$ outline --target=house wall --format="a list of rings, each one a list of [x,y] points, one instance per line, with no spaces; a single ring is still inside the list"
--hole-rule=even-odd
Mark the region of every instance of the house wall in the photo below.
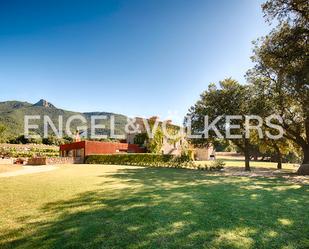
[[[124,153],[128,152],[131,153],[140,153],[145,152],[144,149],[140,148],[138,145],[134,144],[123,143],[103,142],[90,141],[86,141],[85,154],[85,156],[89,155],[100,154],[105,154]]]
[[[102,154],[106,154],[125,153],[129,152],[130,153],[142,153],[146,151],[135,144],[121,143],[108,142],[90,141],[80,141],[82,142],[77,142],[69,144],[61,145],[60,148],[60,156],[65,157],[69,156],[70,157],[84,157],[89,155]]]
[[[203,148],[196,148],[194,149],[195,155],[195,159],[199,161],[204,161],[212,159],[210,157],[210,156],[215,154],[214,148],[211,146]]]
[[[167,137],[165,137],[163,141],[162,150],[161,148],[162,154],[164,154],[181,155],[183,147],[182,145],[188,142],[186,140],[185,138],[181,138],[181,141],[177,141],[175,144],[169,141]],[[139,117],[137,117],[136,116],[134,125],[137,127],[139,127],[140,132],[142,133],[146,133],[147,131],[143,119]],[[126,134],[126,142],[130,144],[134,144],[134,139],[137,134],[140,134],[138,133],[133,133],[131,134]],[[149,117],[148,122],[151,120],[154,121],[159,118],[155,116],[150,118]],[[171,119],[166,122],[170,125],[172,125],[171,123]]]
[[[126,142],[129,144],[134,144],[134,139],[136,135],[137,134],[126,134]]]
[[[183,138],[178,141],[174,143],[170,141],[169,142],[167,138],[165,138],[163,143],[162,150],[163,154],[171,154],[173,155],[180,156],[182,153],[184,143],[186,143],[186,140]]]
[[[141,134],[142,133],[146,133],[147,131],[145,127],[143,119],[139,117],[136,117],[135,120],[135,124],[134,122],[135,127],[138,127]],[[134,139],[137,134],[140,134],[138,133],[127,133],[126,136],[126,142],[130,144],[134,144]]]

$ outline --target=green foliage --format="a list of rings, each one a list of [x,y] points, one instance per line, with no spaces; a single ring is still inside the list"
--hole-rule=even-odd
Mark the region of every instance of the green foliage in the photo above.
[[[216,152],[227,152],[236,151],[238,149],[237,146],[236,146],[228,140],[224,139],[214,139],[213,144],[214,147]]]
[[[193,161],[192,158],[191,150],[190,153],[188,150],[188,153],[183,153],[180,155],[182,156],[176,157],[180,162],[186,162]]]
[[[9,141],[10,143],[15,144],[40,144],[42,143],[42,139],[40,138],[27,138],[23,135],[21,135],[19,136],[14,138]]]
[[[28,148],[18,147],[13,147],[9,146],[9,147],[2,146],[1,148],[0,146],[0,156],[10,157],[17,158],[30,158],[36,156],[54,157],[58,157],[59,155],[59,150],[55,148],[46,148],[32,147]]]
[[[195,164],[195,168],[200,169],[198,170],[213,171],[219,171],[223,169],[225,165],[225,163],[222,159],[218,159],[216,160],[211,162],[210,165],[199,163]]]
[[[186,151],[186,155],[187,155],[189,160],[192,161],[194,161],[194,150],[190,149],[187,149]]]
[[[9,140],[14,138],[18,136],[24,132],[24,115],[40,115],[42,120],[36,120],[30,121],[34,124],[38,124],[40,126],[36,132],[43,137],[43,116],[45,115],[49,116],[57,128],[58,128],[59,115],[63,116],[63,129],[65,129],[65,124],[69,117],[73,115],[81,115],[86,118],[88,127],[90,127],[91,117],[93,115],[103,115],[107,116],[107,120],[100,120],[96,123],[105,125],[106,129],[97,129],[96,133],[110,135],[110,118],[113,114],[115,118],[115,134],[124,134],[124,128],[127,121],[127,117],[123,115],[105,112],[95,112],[83,113],[75,112],[59,109],[55,107],[52,108],[43,106],[39,106],[31,104],[26,102],[14,101],[8,101],[4,102],[0,102],[0,122],[7,127],[6,132]],[[77,119],[72,122],[72,129],[76,129],[76,127],[82,125]],[[50,135],[54,135],[53,134],[50,129]]]
[[[309,66],[309,48],[308,44],[309,34],[308,18],[309,14],[308,2],[295,0],[276,0],[272,1],[267,1],[263,6],[263,10],[268,21],[277,19],[278,25],[266,36],[261,38],[255,43],[254,54],[252,59],[256,66],[247,73],[248,80],[255,88],[258,95],[268,107],[268,112],[265,112],[266,116],[269,112],[280,114],[283,118],[283,122],[282,126],[285,132],[285,137],[302,148],[304,159],[304,163],[309,162],[309,90],[308,86],[309,78],[308,70]]]
[[[204,117],[206,114],[209,118],[209,123],[214,120],[219,116],[232,115],[246,115],[251,112],[251,88],[248,86],[242,85],[236,81],[230,78],[228,78],[219,82],[220,87],[217,88],[215,85],[210,85],[207,90],[202,93],[200,99],[190,109],[188,114],[192,120],[192,133],[197,134],[201,134],[204,129],[205,122]],[[213,142],[217,139],[218,135],[211,130],[209,133],[209,138],[201,139],[202,140],[195,139],[192,142],[203,145],[209,143],[209,141]],[[226,123],[223,117],[217,124],[218,129],[223,136],[225,135],[226,127]],[[242,134],[244,129],[242,126],[240,129],[234,131],[233,133]],[[232,142],[238,141],[235,138]],[[239,141],[238,146],[243,142]]]
[[[155,133],[152,138],[149,139],[148,148],[149,152],[153,153],[158,154],[162,153],[162,148],[164,140],[164,135],[162,130],[160,126],[158,126]]]
[[[178,136],[179,131],[180,127],[175,125],[163,123],[164,122],[158,122],[157,125],[155,132],[153,135],[153,137],[149,138],[147,134],[143,135],[141,135],[143,139],[147,140],[147,147],[148,151],[152,153],[161,154],[162,152],[162,148],[165,143],[172,144],[176,143],[177,142],[181,139],[181,136]],[[150,130],[153,131],[155,125],[155,121],[151,120],[149,120],[149,122]],[[169,136],[164,136],[164,132],[163,131],[167,132]]]
[[[252,101],[252,88],[247,85],[242,85],[235,80],[228,78],[219,82],[219,87],[213,84],[209,85],[208,89],[202,93],[200,98],[195,105],[191,107],[188,114],[191,118],[192,122],[191,123],[193,134],[201,134],[205,127],[205,115],[209,116],[209,123],[213,121],[218,117],[223,116],[216,124],[219,131],[223,137],[226,137],[226,123],[224,117],[227,115],[243,115],[254,114],[254,105]],[[250,151],[252,148],[252,144],[250,144],[250,140],[243,137],[239,139],[230,139],[230,142],[239,148],[245,154],[246,162],[245,170],[250,170],[249,163],[250,155]],[[208,136],[201,139],[193,139],[192,143],[198,146],[204,146],[217,140],[218,136],[213,130],[210,130]],[[231,124],[236,124],[240,125],[238,129],[233,129],[233,133],[241,135],[245,133],[244,123],[236,120],[232,120]]]
[[[6,128],[5,126],[0,124],[0,142],[5,142],[5,135],[4,135]]]
[[[101,164],[124,165],[145,166],[156,167],[179,167],[187,165],[191,159],[186,156],[182,156],[178,157],[173,155],[168,155],[148,153],[130,153],[128,154],[117,154],[95,155],[91,155],[86,157],[85,163],[90,164]]]
[[[217,159],[213,161],[210,166],[210,170],[220,170],[224,168],[225,164],[224,160],[220,159]]]
[[[53,136],[52,135],[42,139],[42,143],[46,145],[55,145],[59,146],[59,145],[73,142],[73,139],[70,137],[66,136],[62,138],[57,138],[59,137]]]
[[[276,18],[279,22],[279,24],[281,24],[285,22],[288,22],[294,25],[301,26],[308,24],[309,12],[308,1],[304,0],[269,0],[262,4],[262,9],[266,18],[267,21],[270,22]]]
[[[309,65],[309,29],[308,22],[309,10],[307,1],[291,0],[274,0],[265,2],[262,6],[267,21],[278,20],[278,25],[267,36],[260,39],[256,42],[252,59],[255,64],[254,68],[247,73],[247,78],[250,84],[249,86],[243,86],[230,79],[221,81],[219,90],[214,83],[201,95],[201,99],[190,109],[189,115],[193,116],[194,122],[192,126],[195,131],[203,131],[203,116],[208,115],[214,118],[220,115],[228,114],[245,115],[253,114],[265,117],[275,113],[284,117],[282,126],[285,132],[285,138],[290,141],[281,140],[275,143],[250,137],[248,140],[230,140],[245,153],[246,162],[250,154],[265,150],[277,155],[279,164],[282,160],[282,157],[298,147],[302,148],[304,158],[303,163],[309,163],[309,89],[308,85],[309,79],[308,69]],[[209,139],[194,140],[199,144],[208,143]],[[224,123],[218,124],[220,132],[224,133]],[[237,133],[243,134],[242,126]]]
[[[145,141],[149,140],[148,139],[148,137],[147,133],[140,133],[136,135],[135,134],[134,140],[134,144],[138,144],[139,146],[143,146],[145,145]]]

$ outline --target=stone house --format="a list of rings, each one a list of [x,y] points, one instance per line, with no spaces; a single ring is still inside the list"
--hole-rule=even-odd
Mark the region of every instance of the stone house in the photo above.
[[[185,148],[193,150],[195,159],[198,160],[208,160],[213,158],[215,153],[213,147],[209,146],[204,148],[200,148],[192,147],[188,142],[184,133],[180,138],[173,141],[166,136],[164,136],[162,141],[163,145],[161,149],[163,155],[164,154],[181,155]],[[148,122],[148,124],[158,121],[160,126],[163,122],[157,120],[160,118],[155,116],[145,119],[138,117],[135,118],[134,126],[139,130],[139,132],[129,133],[126,134],[126,142],[129,144],[133,144],[137,143],[136,138],[139,134],[147,134],[147,129],[144,122]],[[176,125],[172,124],[172,120],[165,121],[167,127],[171,127],[175,129],[180,129],[180,127]],[[147,147],[147,142],[146,138],[141,146]]]

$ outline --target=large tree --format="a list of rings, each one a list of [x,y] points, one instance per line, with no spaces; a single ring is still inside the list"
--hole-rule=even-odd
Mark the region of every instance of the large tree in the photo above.
[[[251,141],[245,137],[245,129],[243,120],[233,120],[229,123],[227,123],[225,117],[228,115],[246,115],[251,114],[252,105],[251,104],[252,94],[249,86],[239,84],[238,82],[230,78],[229,78],[219,82],[219,88],[214,84],[210,84],[207,90],[202,93],[199,100],[197,101],[195,105],[190,108],[186,122],[187,126],[190,119],[191,125],[191,134],[203,134],[202,138],[192,138],[192,144],[203,146],[212,142],[218,138],[218,134],[210,129],[206,137],[205,132],[205,116],[207,116],[209,125],[219,117],[223,116],[216,122],[216,126],[221,135],[226,138],[227,136],[227,131],[230,125],[240,125],[239,129],[234,127],[231,133],[241,135],[241,138],[227,138],[245,154],[245,170],[250,170],[250,153],[253,148]]]
[[[282,116],[283,120],[282,126],[285,132],[285,137],[293,142],[302,148],[303,156],[303,163],[298,172],[301,174],[309,174],[309,46],[308,42],[309,34],[309,6],[307,1],[297,0],[276,0],[272,1],[267,1],[262,7],[266,18],[269,22],[276,18],[279,24],[271,31],[269,35],[258,40],[254,49],[254,55],[252,58],[255,63],[254,68],[248,72],[248,80],[259,89],[261,96],[271,103],[272,111]]]

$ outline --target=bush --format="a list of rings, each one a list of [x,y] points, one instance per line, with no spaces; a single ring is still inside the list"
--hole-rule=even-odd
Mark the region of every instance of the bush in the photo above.
[[[37,156],[53,157],[57,157],[59,156],[59,152],[57,148],[49,148],[39,147],[35,147],[35,145],[23,146],[17,146],[15,147],[11,145],[5,145],[0,148],[0,156],[11,157],[19,158],[20,157],[25,158],[29,158]]]
[[[86,163],[91,164],[109,164],[140,165],[150,165],[160,163],[166,163],[172,161],[175,157],[171,155],[166,155],[142,153],[131,153],[129,154],[115,154],[95,155],[91,155],[86,157]]]
[[[182,154],[182,155],[178,157],[177,156],[175,160],[181,163],[182,162],[188,162],[193,161],[190,155],[188,154]]]
[[[85,163],[90,164],[109,164],[124,165],[147,166],[158,167],[156,166],[167,167],[185,167],[189,162],[186,157],[179,157],[172,155],[167,155],[147,153],[132,153],[128,154],[115,154],[95,155],[91,155],[86,157]]]
[[[199,164],[195,164],[188,155],[183,155],[179,156],[158,154],[146,153],[131,153],[129,154],[115,154],[93,155],[87,156],[85,160],[85,164],[94,164],[117,165],[124,165],[141,166],[158,167],[181,168],[186,168],[202,170],[209,171],[217,171],[223,169],[225,164],[223,160],[214,160],[208,168],[207,165]]]
[[[214,161],[213,161],[209,168],[209,170],[220,170],[224,168],[225,164],[225,163],[222,159],[218,159]]]

